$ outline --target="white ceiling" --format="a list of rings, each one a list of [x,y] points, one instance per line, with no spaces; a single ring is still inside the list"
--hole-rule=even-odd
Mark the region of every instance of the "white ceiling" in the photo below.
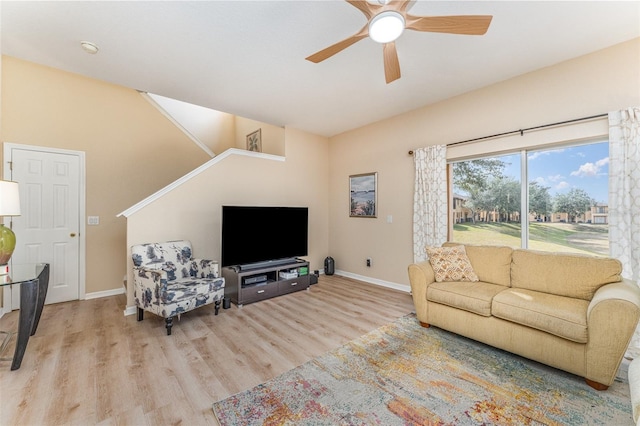
[[[365,15],[343,0],[236,1],[139,1],[1,2],[1,49],[3,54],[276,125],[290,126],[327,137],[606,47],[640,36],[640,1],[582,1],[440,1],[418,0],[409,11],[414,15],[490,14],[495,18],[485,36],[467,36],[406,31],[396,43],[402,75],[400,79],[387,85],[384,78],[382,46],[366,38],[318,65],[303,58],[355,33],[366,23]],[[95,55],[86,54],[80,47],[80,40],[95,42],[101,50]]]

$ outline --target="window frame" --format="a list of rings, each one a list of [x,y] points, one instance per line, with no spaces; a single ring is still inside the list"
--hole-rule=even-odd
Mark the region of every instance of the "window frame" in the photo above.
[[[534,145],[515,148],[512,150],[499,150],[494,152],[490,152],[459,158],[451,158],[447,159],[448,195],[448,240],[453,241],[454,220],[453,201],[454,196],[453,175],[453,164],[455,163],[482,159],[486,159],[519,154],[520,158],[520,186],[521,191],[520,220],[519,222],[521,227],[520,244],[522,249],[527,249],[529,245],[529,228],[530,224],[529,215],[529,200],[528,159],[529,153],[539,151],[548,151],[566,148],[573,148],[586,145],[590,145],[602,143],[608,143],[608,136],[600,136],[579,140],[569,141],[565,141],[549,144]],[[560,217],[560,213],[551,212],[554,215]],[[607,179],[611,179],[608,174]]]

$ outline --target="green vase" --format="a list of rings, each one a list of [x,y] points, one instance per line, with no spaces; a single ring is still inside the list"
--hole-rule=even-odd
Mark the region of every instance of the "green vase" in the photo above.
[[[16,238],[14,232],[9,228],[2,224],[0,224],[0,265],[4,265],[8,263],[12,255],[16,245]]]

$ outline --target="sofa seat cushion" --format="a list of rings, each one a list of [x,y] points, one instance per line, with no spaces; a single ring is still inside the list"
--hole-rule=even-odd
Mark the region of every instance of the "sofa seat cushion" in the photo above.
[[[589,302],[584,300],[522,289],[508,289],[497,294],[493,299],[491,314],[496,317],[540,330],[579,343],[587,343],[588,338],[587,327],[587,311]]]
[[[495,295],[508,288],[504,286],[483,282],[476,282],[461,281],[457,282],[450,282],[432,283],[427,290],[427,301],[434,302],[465,310],[486,317],[491,316],[491,310],[492,300]]]

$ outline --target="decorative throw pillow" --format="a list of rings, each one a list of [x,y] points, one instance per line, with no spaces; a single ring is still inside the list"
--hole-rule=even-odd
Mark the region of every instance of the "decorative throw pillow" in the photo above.
[[[437,282],[450,281],[470,281],[475,282],[480,280],[474,271],[466,253],[465,247],[461,245],[460,246],[444,247],[427,247],[426,250],[429,261],[435,273],[435,278]]]

